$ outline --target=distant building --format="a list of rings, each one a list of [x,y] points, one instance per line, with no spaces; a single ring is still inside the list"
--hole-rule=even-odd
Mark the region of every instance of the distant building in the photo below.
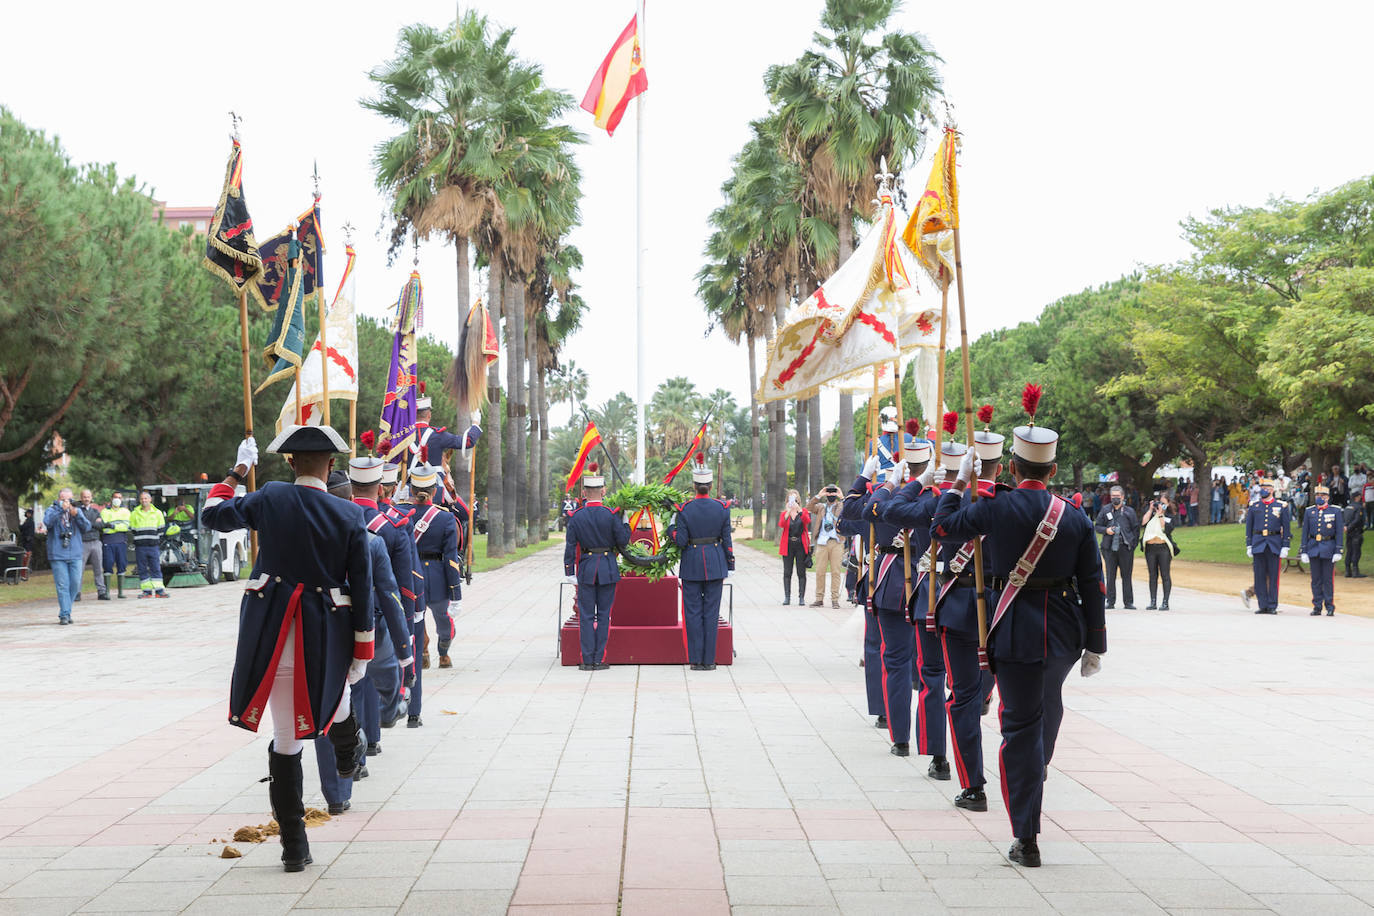
[[[189,227],[196,233],[206,233],[215,210],[214,206],[188,207],[168,207],[164,201],[154,201],[158,216],[168,228],[177,231],[184,227]]]

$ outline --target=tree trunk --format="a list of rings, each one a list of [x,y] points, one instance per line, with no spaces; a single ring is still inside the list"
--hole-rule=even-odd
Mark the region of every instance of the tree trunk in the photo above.
[[[537,394],[540,371],[537,347],[537,323],[526,314],[525,352],[528,366],[528,382],[526,392],[526,403],[529,420],[529,433],[523,438],[526,443],[526,519],[528,544],[539,542],[544,527],[539,509],[540,498],[538,448],[533,444],[538,441],[541,429],[537,401]]]
[[[1072,465],[1073,484],[1075,490],[1081,490],[1083,485],[1083,473],[1084,465],[1081,463],[1076,463]]]
[[[794,458],[795,479],[794,484],[804,498],[814,493],[815,489],[811,486],[809,434],[810,427],[809,414],[810,400],[800,399],[794,402],[795,443]]]
[[[812,397],[808,406],[808,417],[810,426],[809,437],[809,442],[811,454],[810,461],[812,488],[812,492],[818,492],[826,483],[823,462],[823,444],[820,402],[820,396],[818,394]]]
[[[547,394],[547,369],[541,369],[538,378],[538,412],[540,424],[540,431],[538,487],[541,525],[540,526],[540,541],[549,539],[548,523],[551,513],[551,483],[549,473],[548,448],[550,440],[549,419],[549,408]]]
[[[504,498],[503,447],[500,360],[496,360],[488,368],[488,406],[487,426],[483,439],[488,445],[488,465],[486,481],[487,522],[487,557],[503,557],[506,552]],[[492,320],[499,326],[501,322],[503,307],[504,268],[499,251],[493,253],[489,272],[489,310]],[[503,357],[509,362],[509,347]]]
[[[506,370],[506,428],[505,447],[507,471],[503,479],[503,534],[508,548],[517,548],[523,541],[523,537],[517,537],[518,520],[516,511],[517,495],[521,479],[518,464],[518,432],[519,422],[517,402],[518,393],[520,333],[516,313],[518,306],[515,290],[519,284],[516,277],[508,272],[504,278],[504,291],[505,334],[508,356]]]
[[[750,382],[750,411],[751,467],[750,490],[753,515],[752,537],[756,539],[764,537],[763,497],[761,472],[760,413],[757,395],[756,338],[750,334],[746,334],[748,351]]]
[[[855,464],[854,403],[852,394],[843,393],[839,394],[838,418],[838,466],[841,488],[847,488],[857,476],[857,469]],[[853,216],[851,208],[845,207],[838,229],[839,251],[839,260],[841,264],[852,252],[854,243],[853,236]]]
[[[457,338],[460,343],[466,331],[466,320],[471,303],[470,293],[469,242],[467,236],[458,236],[454,238],[457,279]],[[468,453],[468,462],[464,462],[461,455],[455,461],[451,476],[456,490],[465,500],[469,485],[470,475],[476,468],[471,462],[475,459],[475,450]],[[470,426],[470,416],[464,405],[458,404],[455,411],[453,432],[460,435]]]
[[[1177,440],[1192,460],[1193,468],[1193,481],[1198,486],[1197,525],[1205,525],[1210,523],[1210,500],[1212,485],[1212,462],[1202,445],[1203,441],[1210,442],[1216,430],[1217,420],[1213,419],[1203,433],[1201,441],[1176,423],[1173,428]],[[1190,504],[1188,512],[1192,513],[1193,508]]]

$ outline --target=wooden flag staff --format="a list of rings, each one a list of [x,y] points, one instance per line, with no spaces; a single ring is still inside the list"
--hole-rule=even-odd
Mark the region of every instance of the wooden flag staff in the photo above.
[[[967,444],[971,451],[975,449],[974,426],[974,411],[972,403],[969,350],[959,227],[955,224],[953,230],[956,282],[960,317],[961,353]],[[979,639],[979,664],[982,669],[988,669],[987,649],[988,631],[987,606],[984,590],[984,574],[981,538],[973,538],[974,551],[973,555]],[[969,489],[971,503],[979,499],[978,484],[975,479]]]
[[[942,285],[940,338],[937,360],[937,394],[936,405],[937,411],[944,411],[945,363],[947,340],[948,304],[948,281]],[[935,626],[939,591],[938,570],[939,540],[932,536],[928,561],[927,579],[928,583],[928,605],[926,621],[927,630],[931,631]],[[943,429],[942,417],[937,417],[932,425],[934,431],[932,458],[936,472],[932,479],[934,486],[939,489],[941,469],[941,436]]]
[[[241,339],[241,356],[243,395],[243,410],[245,433],[245,438],[253,438],[253,423],[251,377],[251,362],[249,352],[247,289],[246,285],[239,289],[238,299]],[[247,475],[247,491],[252,493],[256,489],[255,466],[250,466]],[[252,559],[256,560],[258,545],[256,528],[251,528],[250,532]]]

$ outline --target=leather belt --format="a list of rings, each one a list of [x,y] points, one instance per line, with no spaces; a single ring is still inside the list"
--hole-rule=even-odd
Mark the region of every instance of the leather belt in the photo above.
[[[1040,578],[1030,577],[1026,581],[1021,590],[1056,590],[1072,588],[1074,584],[1072,579],[1066,578]],[[1004,577],[993,577],[991,585],[992,589],[1003,590],[1008,586],[1008,580]]]
[[[422,560],[439,560],[443,559],[443,555],[439,553],[421,552],[419,555]]]
[[[889,555],[902,553],[902,548],[889,546],[880,546],[876,548],[878,553],[883,554],[889,554]]]
[[[604,555],[610,554],[613,551],[609,548],[583,548],[582,552],[587,554]]]
[[[947,583],[954,579],[955,587],[976,587],[976,580],[973,573],[960,573],[955,575],[940,573],[940,581]]]
[[[722,541],[718,538],[693,538],[688,541],[688,546],[720,545]]]

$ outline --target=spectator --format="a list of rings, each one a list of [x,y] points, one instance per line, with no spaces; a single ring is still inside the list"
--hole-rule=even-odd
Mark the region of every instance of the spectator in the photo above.
[[[1190,526],[1195,526],[1200,522],[1199,511],[1199,488],[1195,480],[1189,483],[1186,491],[1188,510],[1188,520],[1187,524]]]
[[[26,509],[24,519],[20,526],[19,533],[19,546],[24,552],[23,560],[21,565],[27,569],[31,566],[33,548],[36,534],[35,530],[34,513],[32,509]],[[27,581],[28,573],[24,572],[21,577],[23,581]]]
[[[118,589],[119,597],[123,598],[123,578],[127,565],[127,543],[129,528],[130,510],[124,506],[121,492],[115,490],[111,496],[110,505],[101,512],[101,538],[103,543],[104,561],[104,572],[107,577],[114,576]]]
[[[1329,484],[1331,504],[1344,507],[1348,504],[1350,494],[1349,481],[1341,472],[1340,465],[1332,465],[1331,470]]]
[[[839,608],[840,579],[844,568],[844,553],[842,538],[837,529],[840,513],[840,488],[834,484],[826,487],[809,501],[807,508],[812,518],[810,524],[812,541],[814,548],[815,599],[811,607],[823,607],[828,570],[830,579],[830,595],[832,608]]]
[[[1368,477],[1363,463],[1355,467],[1348,479],[1348,496],[1359,493],[1363,502],[1365,487],[1368,481]]]
[[[1120,571],[1123,608],[1134,610],[1131,573],[1133,564],[1133,554],[1139,532],[1139,520],[1134,510],[1125,504],[1125,492],[1120,486],[1113,486],[1110,495],[1110,504],[1102,510],[1095,522],[1095,529],[1101,536],[1101,551],[1104,563],[1104,575],[1106,586],[1106,608],[1111,609],[1115,607],[1117,571]]]
[[[82,489],[80,500],[80,510],[89,523],[89,528],[82,531],[82,569],[77,581],[77,588],[73,601],[78,602],[82,600],[81,589],[85,566],[90,565],[93,571],[93,578],[97,591],[98,600],[110,600],[103,572],[103,549],[100,539],[102,521],[100,509],[92,503],[93,495],[90,489]]]
[[[798,605],[804,604],[806,585],[806,564],[810,554],[810,514],[803,508],[797,490],[789,490],[786,495],[785,506],[779,518],[780,539],[779,554],[783,559],[784,606],[790,604],[792,571],[795,567],[798,583]]]
[[[1242,512],[1242,499],[1244,491],[1239,482],[1239,478],[1233,477],[1228,486],[1228,494],[1226,518],[1228,522],[1235,522]]]
[[[54,579],[59,606],[59,625],[71,624],[71,607],[74,595],[80,593],[83,558],[82,536],[90,527],[89,520],[72,498],[72,489],[64,487],[59,494],[59,499],[45,512],[44,523],[48,532],[47,552]]]
[[[170,597],[164,587],[160,562],[160,540],[167,527],[163,513],[153,505],[151,493],[145,490],[140,493],[140,505],[132,511],[129,522],[135,548],[135,559],[141,587],[139,598]]]
[[[1171,591],[1171,579],[1170,570],[1173,553],[1173,546],[1170,535],[1174,527],[1174,519],[1170,502],[1166,494],[1160,493],[1142,518],[1144,550],[1149,579],[1150,602],[1146,609],[1169,610],[1169,599]],[[1163,584],[1162,603],[1156,604],[1158,581],[1161,577]]]
[[[1225,509],[1225,487],[1220,477],[1215,477],[1212,482],[1210,498],[1210,524],[1221,524]]]

